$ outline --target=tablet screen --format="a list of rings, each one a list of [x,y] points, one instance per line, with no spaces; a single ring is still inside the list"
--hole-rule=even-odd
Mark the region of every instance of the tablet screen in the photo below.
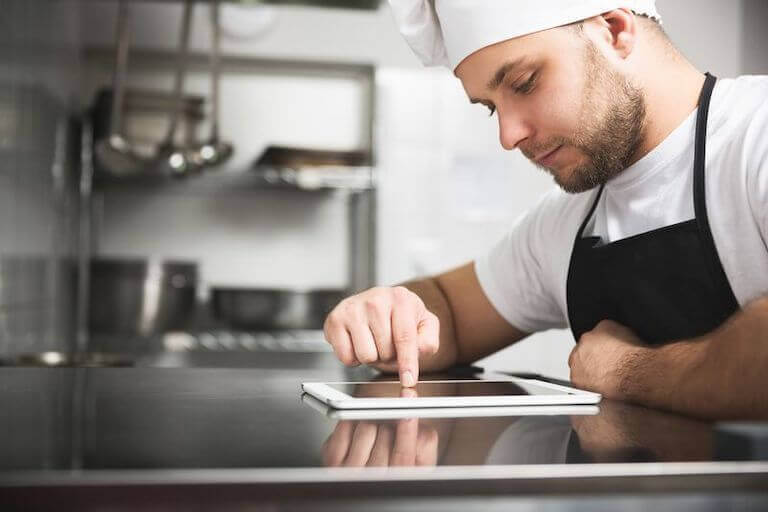
[[[567,395],[571,393],[557,389],[541,386],[531,382],[487,381],[460,381],[444,382],[424,381],[417,384],[414,389],[416,394],[410,393],[410,397],[438,397],[442,396],[461,397],[493,396],[548,395]],[[364,383],[330,383],[326,385],[355,398],[395,398],[403,396],[403,388],[399,382],[368,382]]]

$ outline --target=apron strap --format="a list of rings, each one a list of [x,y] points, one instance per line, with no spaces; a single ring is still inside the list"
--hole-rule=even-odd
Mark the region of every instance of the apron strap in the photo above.
[[[698,222],[700,230],[703,234],[710,233],[706,207],[705,180],[706,135],[706,131],[710,101],[716,78],[708,73],[706,75],[705,82],[700,95],[696,124],[694,154],[694,206],[695,216]]]
[[[700,96],[696,124],[694,163],[694,207],[695,215],[702,241],[707,248],[702,257],[706,258],[712,279],[729,299],[730,304],[738,304],[725,273],[715,245],[713,236],[710,227],[706,205],[706,185],[705,181],[706,153],[706,132],[710,102],[717,78],[707,72],[705,80]]]
[[[577,241],[582,238],[583,232],[594,213],[597,207],[603,191],[606,184],[602,184],[599,189],[593,202],[578,231],[575,239],[576,243]]]

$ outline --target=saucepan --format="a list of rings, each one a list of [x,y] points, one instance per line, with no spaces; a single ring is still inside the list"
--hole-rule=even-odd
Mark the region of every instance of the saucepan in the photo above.
[[[337,289],[303,290],[236,288],[213,288],[211,291],[212,311],[214,318],[228,327],[238,329],[262,330],[297,329],[318,329],[322,328],[326,315],[349,293],[345,290]]]
[[[121,334],[141,336],[149,336],[173,330],[185,330],[194,319],[196,305],[197,263],[188,261],[177,261],[106,259],[96,259],[91,262],[91,283],[89,296],[89,327],[92,334]]]

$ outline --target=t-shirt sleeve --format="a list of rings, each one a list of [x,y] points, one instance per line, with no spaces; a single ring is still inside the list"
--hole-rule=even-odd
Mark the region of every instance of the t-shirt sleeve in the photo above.
[[[547,255],[555,254],[556,247],[546,247],[558,237],[553,233],[546,233],[549,218],[556,214],[552,193],[544,196],[537,206],[517,220],[512,229],[487,252],[475,261],[476,272],[480,285],[491,303],[505,320],[520,330],[530,333],[567,326],[567,319],[555,299],[556,266]]]
[[[768,88],[763,87],[761,92],[765,95],[765,99],[755,111],[744,137],[748,169],[748,179],[747,188],[750,193],[750,208],[759,226],[763,241],[768,251],[768,135]]]

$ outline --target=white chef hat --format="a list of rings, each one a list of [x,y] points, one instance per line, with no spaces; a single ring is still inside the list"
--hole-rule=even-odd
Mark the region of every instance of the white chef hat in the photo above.
[[[628,8],[637,14],[643,14],[660,21],[660,16],[655,7],[655,0],[389,0],[401,32],[413,50],[426,66],[447,66],[453,69],[467,56],[482,48],[502,41],[589,18],[622,7]]]

